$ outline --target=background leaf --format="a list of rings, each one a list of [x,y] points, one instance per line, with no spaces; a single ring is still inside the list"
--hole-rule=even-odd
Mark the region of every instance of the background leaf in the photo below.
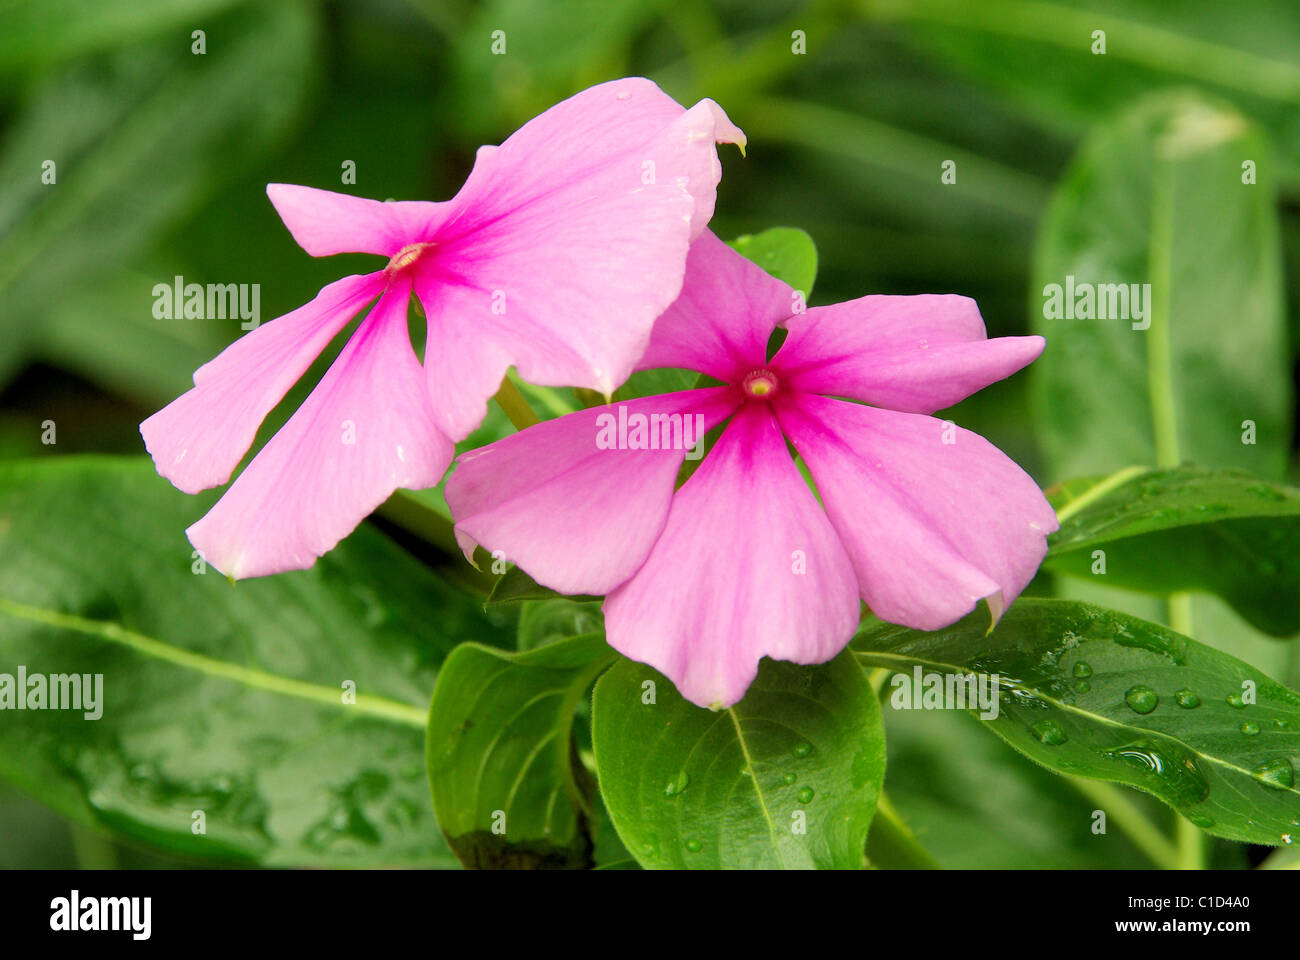
[[[1236,467],[1273,480],[1283,476],[1291,427],[1274,171],[1264,138],[1230,107],[1185,92],[1149,97],[1091,135],[1055,196],[1038,242],[1030,308],[1036,331],[1047,337],[1048,348],[1030,370],[1050,475],[1056,479],[1107,472],[1139,463],[1172,466],[1185,459],[1212,467]],[[1150,329],[1133,330],[1134,319],[1054,319],[1046,313],[1044,287],[1065,284],[1068,275],[1078,283],[1151,284]],[[1243,185],[1242,160],[1255,160],[1259,182]],[[1244,420],[1256,424],[1255,444],[1242,444]]]
[[[1050,497],[1063,526],[1051,537],[1047,568],[1087,578],[1094,576],[1094,550],[1104,550],[1104,579],[1108,584],[1160,594],[1181,590],[1206,590],[1224,597],[1236,611],[1260,629],[1280,637],[1300,631],[1300,607],[1294,600],[1300,589],[1300,490],[1265,482],[1244,472],[1185,467],[1174,469],[1130,469],[1105,477],[1086,478],[1063,485]]]
[[[424,781],[424,719],[437,668],[458,640],[494,638],[499,629],[472,600],[452,590],[365,525],[311,569],[232,585],[213,570],[198,575],[183,532],[212,498],[189,498],[169,487],[146,459],[63,458],[0,464],[0,660],[6,672],[103,674],[104,712],[98,721],[67,711],[6,711],[0,730],[0,774],[72,819],[133,843],[208,862],[305,866],[448,866],[454,864],[435,823]],[[207,834],[192,833],[192,813],[205,812]],[[344,704],[344,682],[355,684],[357,704]]]
[[[774,227],[757,234],[743,235],[729,242],[731,247],[761,267],[770,274],[803,293],[805,302],[811,296],[817,273],[817,251],[811,237],[802,229],[786,227]]]
[[[593,700],[593,735],[600,786],[617,831],[632,855],[646,868],[861,868],[865,841],[883,779],[885,752],[878,702],[862,671],[847,652],[827,664],[809,668],[765,659],[745,698],[729,709],[713,713],[685,701],[669,681],[648,666],[623,659],[598,681]],[[807,833],[794,832],[802,819]]]

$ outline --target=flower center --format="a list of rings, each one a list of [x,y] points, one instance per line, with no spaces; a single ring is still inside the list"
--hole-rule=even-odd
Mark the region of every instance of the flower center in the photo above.
[[[412,243],[401,248],[391,259],[384,271],[391,276],[408,268],[413,264],[428,250],[435,245],[431,243]]]
[[[776,392],[779,380],[768,368],[761,368],[748,373],[741,382],[741,386],[746,395],[753,398],[766,399]]]

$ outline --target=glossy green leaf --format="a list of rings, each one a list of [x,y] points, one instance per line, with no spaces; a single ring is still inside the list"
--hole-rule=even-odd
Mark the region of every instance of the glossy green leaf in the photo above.
[[[811,237],[800,228],[774,227],[757,234],[742,235],[728,243],[732,248],[757,264],[770,274],[802,292],[805,303],[811,295],[817,274],[818,258],[816,247]]]
[[[880,623],[863,631],[852,643],[864,663],[891,668],[911,677],[918,665],[924,674],[998,676],[1000,689],[997,717],[986,722],[1020,752],[1056,771],[1127,784],[1153,794],[1209,833],[1234,840],[1280,845],[1299,827],[1300,801],[1293,770],[1300,762],[1300,697],[1241,661],[1159,626],[1124,614],[1073,601],[1021,598],[989,635],[982,611],[944,630],[928,633]]]
[[[600,788],[618,833],[633,856],[646,868],[859,868],[884,772],[884,738],[878,702],[860,667],[846,654],[814,668],[764,660],[744,700],[729,709],[713,713],[683,700],[669,680],[647,666],[623,659],[597,682],[593,703],[593,737]]]
[[[1243,469],[1267,478],[1281,478],[1289,445],[1291,396],[1281,278],[1274,167],[1264,137],[1231,108],[1188,92],[1149,97],[1091,135],[1057,192],[1039,238],[1030,306],[1035,331],[1047,337],[1047,349],[1031,370],[1043,446],[1053,479],[1108,472],[1136,464],[1175,465],[1181,461]],[[1151,284],[1144,312],[1134,309],[1131,286],[1101,292],[1101,285]],[[1093,315],[1104,298],[1109,319],[1080,318],[1089,290],[1094,294]],[[1069,319],[1066,284],[1075,285],[1075,319]],[[1257,183],[1243,184],[1243,162],[1252,162]]]
[[[1300,490],[1265,482],[1245,472],[1184,467],[1169,470],[1132,468],[1104,477],[1083,478],[1060,486],[1049,496],[1061,519],[1061,530],[1049,539],[1048,568],[1118,586],[1161,594],[1182,590],[1203,590],[1223,596],[1237,612],[1261,630],[1280,636],[1300,631],[1300,607],[1294,599],[1300,591]]]
[[[424,730],[437,667],[457,642],[471,638],[490,640],[499,629],[475,602],[449,588],[373,529],[364,525],[310,569],[232,584],[198,562],[183,532],[211,504],[212,496],[186,497],[160,478],[146,458],[66,458],[0,464],[0,673],[102,675],[102,716],[92,721],[71,710],[5,710],[0,728],[0,774],[65,815],[116,837],[175,855],[211,862],[295,866],[448,866],[456,863],[437,829],[424,778]],[[195,832],[200,811],[206,832]]]
[[[600,634],[588,634],[514,654],[475,644],[463,644],[454,650],[444,664],[431,702],[428,732],[428,774],[437,818],[452,848],[468,867],[581,867],[590,865],[593,851],[586,823],[592,815],[591,786],[585,770],[576,759],[571,733],[575,708],[594,678],[615,656]]]

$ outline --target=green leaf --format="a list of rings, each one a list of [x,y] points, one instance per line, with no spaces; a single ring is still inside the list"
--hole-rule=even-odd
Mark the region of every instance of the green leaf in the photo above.
[[[1236,467],[1274,480],[1282,477],[1289,447],[1291,398],[1273,166],[1265,139],[1232,109],[1189,92],[1150,96],[1090,136],[1055,196],[1037,245],[1031,313],[1037,331],[1047,338],[1047,349],[1032,369],[1036,413],[1051,474],[1057,479],[1106,472],[1137,464],[1172,466],[1188,460],[1212,467]],[[1065,287],[1069,276],[1078,284],[1152,284],[1146,318],[1066,319],[1049,316],[1047,286]],[[1243,184],[1243,160],[1255,162],[1258,184]],[[1247,420],[1254,425],[1252,442],[1243,442]]]
[[[885,754],[879,704],[863,672],[848,653],[815,668],[764,660],[745,698],[732,708],[714,713],[683,700],[669,680],[647,666],[623,659],[598,681],[593,700],[593,741],[601,790],[618,833],[633,856],[646,868],[861,868],[865,841],[883,779]]]
[[[285,132],[304,104],[316,55],[314,8],[295,0],[234,11],[213,24],[207,55],[190,54],[188,33],[111,53],[104,62],[78,62],[45,83],[15,121],[0,153],[0,181],[13,185],[0,200],[0,293],[7,305],[0,322],[0,373],[14,366],[42,329],[39,317],[71,284],[84,285],[126,262],[193,209],[220,184],[258,157]],[[56,183],[42,183],[43,163],[55,161]],[[144,309],[149,305],[149,286],[139,292]],[[83,320],[92,325],[103,319],[92,311]]]
[[[589,867],[592,846],[585,823],[592,815],[591,792],[584,768],[576,760],[571,732],[575,708],[595,677],[615,656],[600,634],[588,634],[514,654],[475,644],[461,644],[445,661],[429,712],[427,764],[435,812],[450,845],[467,867]]]
[[[364,525],[311,569],[231,584],[214,570],[200,567],[183,533],[214,499],[183,496],[159,477],[145,458],[51,458],[0,466],[0,672],[38,674],[103,674],[102,716],[94,721],[68,710],[6,711],[0,727],[0,775],[79,823],[164,852],[210,862],[292,866],[453,866],[455,861],[437,829],[424,780],[424,727],[438,665],[459,640],[491,640],[500,628],[474,602],[447,587],[374,529]],[[207,833],[193,832],[195,811],[203,811]]]
[[[731,247],[761,267],[770,274],[802,292],[805,302],[810,298],[817,274],[818,256],[814,241],[804,230],[777,226],[756,234],[743,235],[729,242]]]
[[[861,632],[852,645],[864,662],[912,674],[915,667],[942,675],[998,675],[1001,693],[997,717],[987,721],[992,729],[1029,757],[1056,771],[1127,784],[1155,795],[1208,833],[1230,839],[1273,845],[1284,844],[1300,822],[1300,792],[1295,788],[1293,768],[1300,762],[1300,697],[1238,660],[1160,626],[1113,611],[1073,601],[1021,598],[989,635],[986,617],[979,612],[944,630],[928,633],[882,623]]]
[[[1300,490],[1263,481],[1244,472],[1184,467],[1170,470],[1130,468],[1106,477],[1088,477],[1059,486],[1050,498],[1061,520],[1061,530],[1049,538],[1048,568],[1126,588],[1161,594],[1184,590],[1204,590],[1221,596],[1254,626],[1280,637],[1300,631],[1300,607],[1294,599],[1300,589]]]
[[[523,602],[520,610],[516,633],[516,646],[519,651],[534,649],[570,637],[591,633],[603,633],[604,625],[601,605],[597,602],[576,602],[566,597],[558,597]]]
[[[583,595],[562,595],[551,589],[537,583],[519,567],[510,567],[496,582],[486,602],[488,606],[531,600],[553,599],[563,597],[568,600],[576,602],[590,602],[600,598]]]

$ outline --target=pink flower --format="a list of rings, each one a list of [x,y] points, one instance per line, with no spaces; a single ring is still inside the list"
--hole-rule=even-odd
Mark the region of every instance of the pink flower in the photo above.
[[[828,661],[846,645],[859,623],[860,597],[884,620],[926,630],[950,625],[987,597],[996,617],[1019,595],[1044,557],[1046,535],[1057,528],[1054,513],[1032,479],[985,439],[929,415],[1032,363],[1045,345],[1041,337],[988,338],[974,301],[958,296],[874,296],[802,312],[792,290],[705,232],[691,249],[683,292],[657,324],[641,367],[679,367],[705,373],[728,384],[622,403],[627,449],[609,449],[611,408],[598,407],[555,419],[461,456],[446,488],[460,544],[469,557],[477,545],[503,553],[542,584],[564,593],[603,594],[608,641],[620,652],[664,672],[687,698],[702,706],[727,706],[741,699],[764,656],[806,664]],[[688,437],[678,441],[672,416],[699,414],[705,430],[729,424],[689,481],[673,492]],[[765,348],[778,323],[789,329],[787,340],[769,362]],[[822,504],[807,485],[787,448],[788,439],[811,472]]]
[[[368,275],[347,277],[324,288],[312,302],[251,332],[195,373],[195,387],[141,425],[141,433],[160,473],[188,494],[227,482],[265,417],[335,336],[374,299],[375,305],[306,402],[256,456],[212,510],[186,532],[207,561],[234,579],[309,566],[397,489],[435,486],[451,460],[453,445],[476,427],[509,365],[534,384],[584,386],[608,394],[629,375],[646,346],[654,321],[680,291],[688,247],[711,218],[720,169],[714,142],[744,143],[744,136],[711,100],[685,110],[648,80],[633,77],[592,87],[531,120],[498,147],[482,146],[466,184],[450,201],[382,203],[300,186],[271,184],[267,194],[298,243],[313,257],[358,251],[388,257],[387,267]],[[423,371],[407,335],[407,305],[413,289],[427,316],[428,338]]]

